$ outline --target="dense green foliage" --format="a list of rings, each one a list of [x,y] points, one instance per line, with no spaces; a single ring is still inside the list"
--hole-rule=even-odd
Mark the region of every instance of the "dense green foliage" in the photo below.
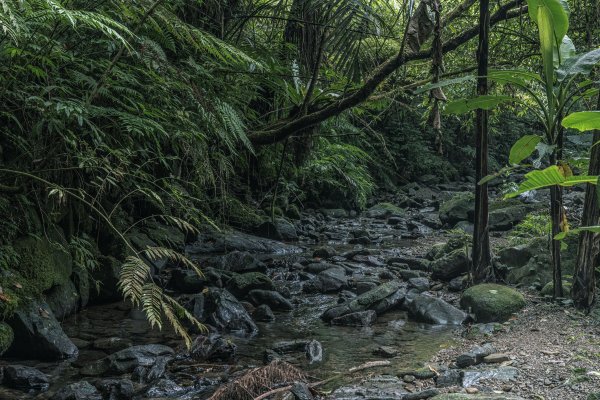
[[[95,270],[101,253],[127,260],[121,272],[121,288],[126,296],[144,305],[151,323],[161,326],[161,312],[170,320],[189,315],[149,279],[149,261],[165,257],[191,268],[197,267],[169,248],[140,248],[123,233],[158,219],[190,233],[207,224],[231,225],[248,230],[273,216],[298,217],[298,207],[365,208],[373,193],[430,175],[438,183],[472,176],[472,124],[470,115],[440,118],[432,90],[421,89],[433,79],[430,67],[432,40],[429,36],[417,44],[408,27],[415,10],[396,1],[250,0],[172,1],[0,0],[0,246],[0,269],[9,270],[19,263],[12,242],[28,234],[42,234],[49,225],[59,225],[66,239],[65,249],[80,270]],[[540,61],[534,23],[517,17],[524,11],[515,3],[497,4],[491,59],[499,68],[522,67],[538,72]],[[450,48],[444,48],[444,77],[453,78],[471,73],[476,43],[464,34],[476,31],[475,1],[452,1],[443,5],[441,39]],[[539,126],[534,113],[509,104],[492,120],[492,168],[501,169],[514,139]],[[580,9],[575,4],[573,42],[591,48],[600,35],[587,22],[597,19],[596,10]],[[444,90],[450,99],[474,94],[474,85],[464,84]],[[499,91],[512,93],[514,86],[502,84]]]

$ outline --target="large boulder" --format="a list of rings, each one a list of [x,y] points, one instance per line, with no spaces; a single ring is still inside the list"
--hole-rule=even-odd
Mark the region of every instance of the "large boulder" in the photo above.
[[[232,251],[219,258],[220,265],[218,267],[225,271],[230,271],[238,273],[255,272],[265,272],[267,267],[266,267],[265,263],[255,256],[245,251]]]
[[[525,219],[526,216],[531,212],[539,208],[538,204],[529,204],[520,203],[516,204],[509,204],[504,207],[500,207],[490,210],[489,215],[489,229],[492,231],[505,231],[510,229]]]
[[[507,320],[515,313],[522,309],[526,304],[523,296],[516,290],[506,286],[495,284],[479,284],[468,289],[463,293],[460,306],[474,314],[478,322],[503,322]]]
[[[449,226],[453,226],[460,221],[472,221],[474,210],[474,196],[472,192],[461,192],[458,193],[448,200],[442,203],[439,210],[439,217],[442,223]]]
[[[286,241],[294,241],[298,240],[298,235],[296,229],[293,224],[285,219],[281,218],[276,218],[274,222],[272,221],[265,221],[256,229],[255,233],[260,236],[265,237],[270,239]]]
[[[78,355],[78,349],[67,336],[62,329],[49,306],[44,303],[40,303],[32,302],[27,306],[17,310],[8,322],[14,332],[14,340],[12,345],[9,350],[10,354],[19,357],[31,357],[36,359],[55,360],[74,357]]]
[[[271,290],[264,290],[256,289],[249,292],[248,297],[250,301],[255,305],[268,305],[271,309],[281,311],[288,311],[293,309],[293,306],[290,301],[283,297],[279,292]]]
[[[469,271],[471,261],[466,253],[465,249],[459,249],[451,252],[432,262],[431,264],[432,278],[444,281],[449,281]]]
[[[205,311],[208,316],[208,322],[216,327],[220,330],[234,332],[243,336],[253,336],[258,332],[258,328],[242,304],[230,293],[226,289],[210,288],[206,294],[205,305]]]
[[[119,351],[93,363],[85,365],[80,371],[81,375],[92,376],[108,374],[119,375],[134,372],[134,370],[145,370],[149,373],[153,368],[155,375],[163,375],[155,372],[164,372],[167,363],[174,355],[174,350],[168,346],[156,344],[143,345],[133,346]],[[156,371],[159,369],[163,371]]]
[[[56,242],[48,240],[44,237],[40,238],[32,236],[17,240],[13,245],[14,250],[19,256],[19,264],[18,271],[27,281],[22,284],[32,285],[26,289],[37,293],[41,293],[57,285],[64,285],[69,282],[72,271],[72,260],[71,256],[64,248],[64,238],[60,234]]]
[[[342,304],[330,308],[324,312],[321,318],[327,322],[333,319],[348,314],[368,310],[373,310],[379,315],[392,308],[399,308],[403,303],[405,295],[405,289],[401,288],[400,282],[395,281],[391,281],[385,283]]]
[[[365,216],[371,218],[381,219],[385,219],[391,217],[404,217],[406,213],[404,209],[398,207],[390,203],[378,203],[365,211]]]
[[[73,282],[69,280],[64,284],[55,286],[48,291],[45,296],[48,304],[52,310],[57,319],[61,319],[76,312],[79,307],[80,299],[79,293]]]
[[[200,233],[197,238],[197,241],[186,246],[185,251],[190,255],[213,254],[225,253],[235,251],[244,251],[252,253],[263,253],[268,254],[272,253],[279,254],[286,254],[297,253],[303,251],[298,247],[282,243],[278,241],[247,234],[236,231],[220,231],[212,230],[212,231]]]
[[[262,273],[258,272],[249,272],[251,273],[238,274],[234,274],[228,282],[227,281],[226,287],[233,295],[239,298],[243,298],[245,296],[251,291],[256,289],[265,290],[274,290],[275,287],[271,279]]]
[[[47,375],[32,367],[20,365],[9,365],[3,368],[3,384],[8,387],[24,391],[44,391],[48,389],[50,381]]]
[[[303,291],[306,293],[332,293],[337,292],[348,287],[348,282],[345,269],[343,267],[335,266],[317,274],[317,276],[303,284]]]
[[[216,333],[212,333],[208,335],[198,335],[193,342],[190,354],[193,358],[203,361],[220,361],[227,362],[232,360],[235,358],[237,347],[232,341],[227,339]]]
[[[453,306],[441,299],[421,294],[417,294],[410,304],[408,310],[411,317],[418,321],[434,324],[445,325],[460,325],[468,319],[468,315],[464,312]]]
[[[543,296],[553,296],[554,292],[554,283],[552,282],[548,282],[542,289],[539,293]],[[571,294],[572,287],[572,283],[568,281],[563,280],[562,283],[563,293],[564,297],[570,298]]]

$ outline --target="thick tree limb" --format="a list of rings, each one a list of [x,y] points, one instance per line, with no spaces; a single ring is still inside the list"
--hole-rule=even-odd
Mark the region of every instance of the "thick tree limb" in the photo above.
[[[400,53],[381,64],[365,82],[362,87],[327,106],[303,116],[294,119],[278,121],[266,129],[253,132],[249,134],[250,141],[255,145],[263,145],[276,143],[309,127],[314,126],[363,102],[373,94],[379,85],[401,66],[411,61],[427,59],[431,57],[431,49],[414,53],[404,54]],[[516,17],[527,12],[527,7],[514,8],[520,4],[521,0],[512,0],[501,7],[490,17],[490,27],[501,21]],[[446,53],[454,50],[471,39],[477,36],[479,28],[475,26],[445,42],[443,46],[443,52]]]

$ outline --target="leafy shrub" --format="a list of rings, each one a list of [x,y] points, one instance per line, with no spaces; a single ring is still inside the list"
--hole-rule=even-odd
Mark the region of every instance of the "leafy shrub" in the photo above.
[[[345,143],[333,143],[324,138],[319,138],[311,157],[299,172],[300,180],[310,199],[319,204],[329,204],[361,209],[365,207],[368,198],[374,188],[373,180],[367,165],[371,159],[367,153],[355,146]]]
[[[551,231],[551,223],[549,214],[537,212],[528,214],[525,219],[515,226],[508,236],[511,244],[518,244],[523,242],[523,239],[533,239],[550,235]]]

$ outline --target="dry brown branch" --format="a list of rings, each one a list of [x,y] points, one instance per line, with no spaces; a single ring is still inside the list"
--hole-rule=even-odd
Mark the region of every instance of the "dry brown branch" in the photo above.
[[[302,371],[288,363],[279,360],[275,360],[266,366],[255,368],[245,373],[244,375],[221,387],[208,399],[211,400],[253,400],[257,397],[264,399],[264,395],[278,385],[286,385],[290,382],[306,382],[306,376]]]

